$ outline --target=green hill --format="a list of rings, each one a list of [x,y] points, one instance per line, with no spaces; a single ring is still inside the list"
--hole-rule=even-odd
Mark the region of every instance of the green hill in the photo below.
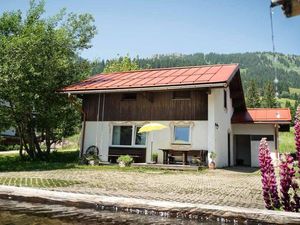
[[[246,53],[224,54],[212,53],[206,54],[202,53],[188,54],[180,54],[158,55],[148,58],[140,58],[136,57],[135,59],[141,68],[155,68],[174,67],[189,66],[209,64],[218,64],[239,63],[240,65],[243,84],[245,89],[250,79],[255,79],[259,88],[262,88],[266,81],[273,81],[275,76],[276,71],[279,81],[279,90],[281,94],[284,91],[289,93],[289,88],[300,88],[300,56],[294,55],[287,55],[279,53],[275,53],[277,59],[274,64],[272,52],[255,52],[253,53]],[[103,60],[94,67],[93,73],[101,73],[109,60],[105,61]],[[299,94],[298,90],[297,94]]]

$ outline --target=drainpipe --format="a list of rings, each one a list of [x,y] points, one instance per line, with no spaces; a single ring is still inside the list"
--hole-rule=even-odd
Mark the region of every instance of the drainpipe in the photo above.
[[[80,106],[76,104],[74,96],[69,93],[68,94],[68,100],[75,106],[76,110],[80,112],[81,113],[83,117],[83,121],[82,136],[81,143],[80,154],[80,158],[82,158],[84,150],[85,133],[86,127],[86,114],[81,106]]]

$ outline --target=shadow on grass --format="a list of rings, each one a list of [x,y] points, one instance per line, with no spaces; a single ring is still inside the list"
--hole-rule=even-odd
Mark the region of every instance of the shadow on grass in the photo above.
[[[78,164],[78,151],[65,151],[61,152],[55,152],[51,153],[48,161],[37,161],[23,160],[17,155],[1,155],[0,158],[0,172],[19,171],[28,171],[47,170],[66,169],[70,169],[75,168]]]

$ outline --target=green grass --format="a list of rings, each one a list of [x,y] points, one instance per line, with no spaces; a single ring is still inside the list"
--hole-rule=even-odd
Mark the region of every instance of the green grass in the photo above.
[[[287,98],[279,98],[278,101],[280,103],[281,107],[285,107],[286,100],[287,102],[288,100],[291,104],[292,105],[296,104],[295,103],[295,100]]]
[[[293,94],[295,93],[300,94],[300,88],[291,88],[290,86],[289,91],[292,95]]]
[[[279,152],[282,153],[287,152],[291,153],[295,152],[295,146],[294,133],[294,129],[292,128],[290,128],[290,132],[280,132],[279,135]]]
[[[30,178],[10,177],[0,177],[0,185],[4,185],[22,187],[33,187],[46,188],[65,187],[71,186],[73,185],[83,183],[79,181],[69,180],[54,179],[34,178]]]
[[[78,166],[78,158],[79,152],[77,151],[57,151],[59,152],[55,152],[51,153],[48,161],[38,161],[22,160],[19,156],[18,154],[2,155],[0,155],[0,171],[22,171],[45,170],[64,169],[68,169],[75,168],[77,164]]]
[[[65,151],[60,151],[54,152],[50,154],[49,161],[25,161],[20,158],[18,154],[0,155],[0,172],[13,171],[35,171],[52,170],[63,169],[68,170],[72,169],[81,170],[93,170],[112,171],[129,172],[152,173],[159,173],[163,174],[172,173],[183,173],[196,172],[194,171],[176,171],[157,168],[141,167],[128,167],[122,168],[115,164],[111,165],[90,166],[86,165],[79,165],[79,151],[69,151],[63,150]],[[201,172],[205,171],[205,169],[202,169]]]
[[[79,149],[79,145],[80,135],[79,133],[77,134],[76,134],[72,136],[68,137],[64,139],[65,141],[70,142],[66,145],[65,145],[61,148],[59,149],[62,150],[66,150]]]

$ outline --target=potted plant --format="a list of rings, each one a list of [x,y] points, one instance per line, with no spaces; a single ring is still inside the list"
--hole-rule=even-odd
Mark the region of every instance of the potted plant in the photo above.
[[[158,153],[152,153],[152,159],[153,163],[157,163],[158,161]]]
[[[132,164],[133,160],[133,158],[128,155],[120,155],[122,156],[118,157],[117,162],[118,162],[120,167],[128,167]]]
[[[216,156],[217,156],[215,152],[211,152],[210,155],[211,162],[209,164],[209,169],[215,169],[216,167],[215,162]]]

